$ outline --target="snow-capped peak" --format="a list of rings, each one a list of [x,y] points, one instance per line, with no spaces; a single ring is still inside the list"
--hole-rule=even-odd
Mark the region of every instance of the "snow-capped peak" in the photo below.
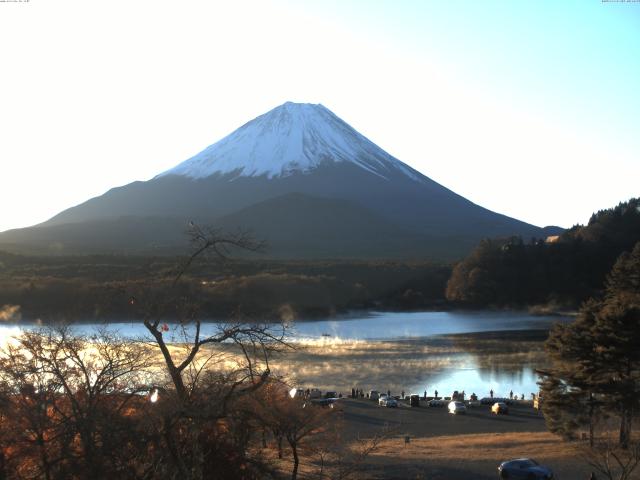
[[[343,121],[321,104],[315,104],[287,102],[249,122],[201,152],[160,175],[178,175],[194,178],[204,178],[217,174],[233,174],[237,176],[266,176],[270,178],[290,175],[296,172],[309,173],[325,162],[350,162],[378,176],[386,178],[390,171],[397,170],[418,181],[424,178],[420,174],[381,149]]]

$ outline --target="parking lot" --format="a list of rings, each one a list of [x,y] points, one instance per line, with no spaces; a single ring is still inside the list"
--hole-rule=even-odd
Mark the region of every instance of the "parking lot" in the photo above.
[[[448,413],[446,400],[443,407],[427,407],[425,401],[420,400],[420,407],[409,407],[407,402],[400,401],[397,408],[390,408],[379,406],[377,401],[366,399],[343,398],[341,404],[347,429],[346,434],[350,437],[371,437],[387,427],[400,434],[415,437],[429,437],[466,434],[520,432],[543,432],[547,430],[542,416],[528,404],[510,406],[509,414],[503,415],[491,414],[491,405],[483,405],[475,407],[468,407],[465,414],[455,415]]]

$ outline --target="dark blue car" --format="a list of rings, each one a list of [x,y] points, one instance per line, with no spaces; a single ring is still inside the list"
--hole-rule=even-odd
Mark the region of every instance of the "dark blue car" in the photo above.
[[[537,480],[549,480],[554,478],[551,469],[545,466],[538,464],[535,460],[523,458],[502,462],[498,468],[499,475],[501,479],[514,479]]]

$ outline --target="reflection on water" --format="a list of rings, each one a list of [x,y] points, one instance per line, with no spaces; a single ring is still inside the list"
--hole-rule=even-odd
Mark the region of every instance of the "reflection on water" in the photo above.
[[[511,390],[518,395],[524,393],[527,398],[538,389],[534,369],[546,365],[542,345],[550,324],[561,319],[554,317],[536,317],[523,314],[484,312],[473,313],[447,312],[381,313],[373,312],[332,320],[296,323],[292,329],[292,342],[298,346],[296,350],[276,360],[273,366],[276,373],[291,377],[300,385],[349,392],[352,387],[364,389],[390,390],[395,393],[433,393],[437,389],[440,395],[450,395],[454,389],[485,396],[493,389],[495,396],[507,396]],[[116,323],[112,324],[83,324],[72,327],[80,333],[89,334],[100,328],[116,331],[128,338],[150,338],[141,323]],[[20,329],[37,327],[29,324],[13,325],[0,325],[0,342],[19,333]],[[185,333],[180,326],[173,325],[169,334],[176,341],[182,341]],[[220,324],[210,322],[203,324],[203,334],[213,333]]]
[[[495,396],[508,396],[510,392],[530,398],[530,394],[538,390],[535,368],[545,367],[545,358],[542,341],[546,335],[546,331],[527,332],[496,332],[490,335],[476,334],[437,336],[420,339],[389,341],[357,341],[352,343],[342,342],[332,345],[309,345],[276,361],[275,371],[295,378],[300,385],[349,392],[352,387],[360,388],[366,391],[373,389],[386,391],[424,394],[425,389],[432,396],[437,389],[440,396],[449,396],[454,389],[487,397],[492,389]]]
[[[433,395],[436,389],[441,396],[449,396],[455,389],[488,397],[492,389],[495,396],[508,396],[510,392],[530,398],[530,394],[538,391],[536,369],[546,366],[543,345],[547,330],[553,323],[562,319],[555,317],[536,317],[523,314],[484,312],[473,313],[447,312],[418,312],[414,313],[375,313],[366,318],[355,318],[338,321],[310,322],[296,325],[297,340],[307,348],[281,361],[278,365],[281,371],[296,378],[300,384],[327,389],[339,389],[348,393],[352,387],[396,392],[415,393]]]
[[[495,396],[508,397],[511,391],[519,397],[524,394],[526,399],[531,399],[531,394],[538,391],[537,381],[539,380],[532,367],[523,366],[519,372],[486,372],[482,370],[473,368],[463,369],[452,369],[445,378],[435,379],[429,395],[433,395],[433,389],[440,385],[439,392],[445,395],[451,395],[452,390],[463,390],[468,394],[475,393],[480,397],[489,396],[492,389]]]

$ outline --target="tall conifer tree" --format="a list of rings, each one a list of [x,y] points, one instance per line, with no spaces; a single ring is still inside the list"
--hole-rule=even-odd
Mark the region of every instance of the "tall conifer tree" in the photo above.
[[[578,318],[572,324],[556,326],[552,331],[546,346],[554,366],[545,373],[541,385],[544,398],[543,408],[550,430],[570,437],[579,426],[589,425],[590,438],[593,442],[594,416],[598,415],[602,406],[606,406],[608,412],[616,412],[620,419],[620,429],[619,442],[622,447],[628,446],[630,440],[632,420],[640,410],[639,396],[640,392],[640,242],[631,252],[621,255],[608,277],[604,297],[599,301],[593,300],[585,303]]]

